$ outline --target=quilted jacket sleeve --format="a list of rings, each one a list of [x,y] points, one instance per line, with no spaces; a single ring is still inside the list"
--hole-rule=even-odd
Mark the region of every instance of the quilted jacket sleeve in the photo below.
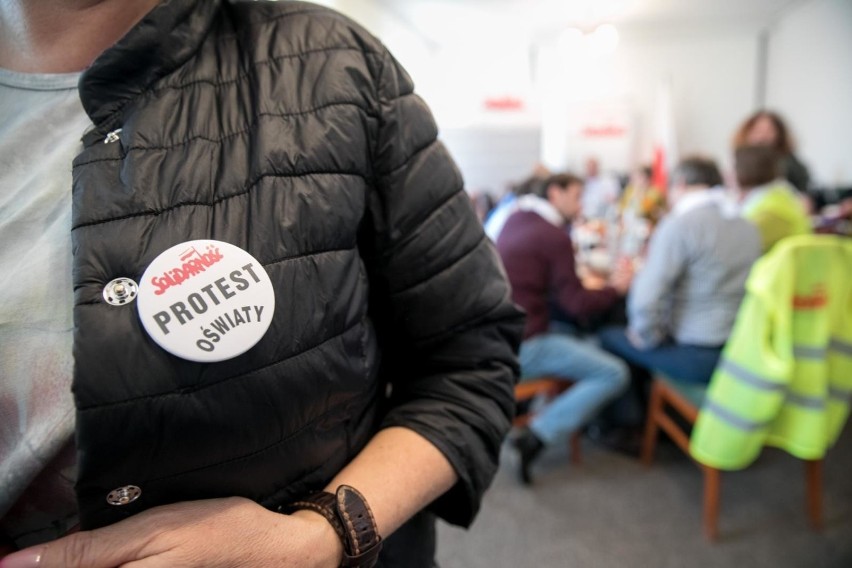
[[[360,241],[371,285],[371,315],[375,321],[383,353],[382,372],[389,385],[389,399],[381,427],[402,426],[418,432],[440,449],[458,473],[459,483],[432,506],[435,512],[449,522],[468,526],[478,509],[480,499],[496,471],[500,444],[509,427],[514,408],[513,389],[518,373],[516,354],[523,326],[523,315],[511,302],[508,284],[494,249],[473,212],[460,175],[443,145],[437,141],[437,128],[425,103],[414,94],[411,79],[384,49],[374,61],[379,105],[379,124],[373,148],[374,184]]]

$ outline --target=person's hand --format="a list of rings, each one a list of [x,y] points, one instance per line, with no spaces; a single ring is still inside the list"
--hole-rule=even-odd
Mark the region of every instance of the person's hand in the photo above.
[[[0,568],[66,568],[75,567],[98,568],[130,567],[135,568],[211,568],[250,567],[265,568],[294,566],[305,567],[338,567],[342,557],[342,544],[330,524],[319,514],[309,511],[299,511],[289,516],[272,512],[251,501],[239,497],[179,503],[152,509],[105,528],[77,533],[49,543],[23,550],[0,560]]]
[[[620,259],[610,277],[609,283],[620,295],[626,295],[631,285],[634,274],[632,263],[627,259]]]
[[[645,349],[645,345],[637,333],[631,328],[627,328],[626,332],[626,336],[628,340],[632,346],[638,349]]]

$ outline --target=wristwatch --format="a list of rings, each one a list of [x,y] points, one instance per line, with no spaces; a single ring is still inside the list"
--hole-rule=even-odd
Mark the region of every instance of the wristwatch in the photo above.
[[[343,559],[340,566],[344,568],[371,568],[375,566],[383,544],[373,514],[363,495],[353,487],[346,485],[340,485],[335,494],[323,491],[315,493],[281,508],[281,512],[288,514],[305,509],[319,513],[331,524],[343,544]]]

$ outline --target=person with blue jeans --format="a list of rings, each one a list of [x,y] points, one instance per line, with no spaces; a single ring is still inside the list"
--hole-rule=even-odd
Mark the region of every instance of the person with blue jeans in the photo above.
[[[707,158],[693,157],[684,160],[674,169],[670,193],[671,211],[658,226],[649,244],[647,257],[629,292],[627,304],[628,328],[607,328],[600,333],[601,346],[629,363],[636,372],[636,383],[651,372],[660,372],[675,381],[708,384],[730,331],[745,291],[745,283],[753,263],[761,255],[761,243],[758,229],[740,217],[720,186],[722,180],[715,163]]]
[[[611,327],[600,332],[601,345],[606,351],[615,354],[636,366],[644,369],[656,371],[681,382],[707,384],[712,375],[721,353],[721,346],[709,346],[682,344],[668,342],[651,349],[643,349],[632,343],[625,328]]]
[[[593,344],[571,336],[557,333],[545,333],[528,339],[521,344],[519,359],[522,371],[522,379],[546,376],[562,376],[576,381],[574,385],[534,417],[528,428],[546,445],[558,442],[566,435],[577,430],[594,418],[602,406],[626,390],[629,382],[628,368],[624,363],[608,354]]]
[[[592,344],[572,336],[551,331],[550,312],[551,301],[581,323],[608,310],[620,300],[629,287],[633,272],[623,269],[615,271],[608,286],[598,290],[585,289],[576,274],[573,245],[565,226],[580,213],[583,182],[574,175],[553,175],[532,193],[518,198],[517,211],[508,218],[496,242],[511,285],[513,300],[527,312],[527,319],[519,356],[523,379],[546,375],[573,379],[576,383],[538,413],[528,426],[519,431],[512,441],[520,456],[520,474],[523,484],[532,483],[530,468],[544,447],[579,429],[629,386],[629,372],[625,363]]]

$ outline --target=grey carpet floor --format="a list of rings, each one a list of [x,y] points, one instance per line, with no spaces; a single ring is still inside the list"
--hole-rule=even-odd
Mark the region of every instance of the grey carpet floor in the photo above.
[[[660,444],[655,464],[647,470],[636,460],[603,449],[584,439],[582,465],[569,464],[567,447],[550,447],[534,467],[536,483],[532,488],[521,487],[516,478],[517,457],[509,447],[503,449],[500,470],[484,500],[480,514],[468,532],[439,522],[438,561],[442,568],[552,568],[573,567],[590,568],[641,567],[852,568],[852,424],[848,424],[840,440],[827,456],[824,472],[825,527],[820,533],[810,530],[805,512],[804,469],[802,462],[777,449],[765,449],[758,461],[747,470],[723,474],[719,541],[713,544],[703,538],[701,522],[703,485],[701,471],[672,444]]]

